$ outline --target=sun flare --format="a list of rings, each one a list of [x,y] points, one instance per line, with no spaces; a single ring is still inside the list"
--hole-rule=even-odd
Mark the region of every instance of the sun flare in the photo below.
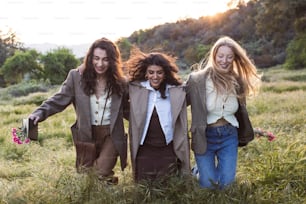
[[[206,15],[211,16],[216,14],[219,13],[223,12],[229,9],[229,6],[228,8],[227,3],[230,1],[226,0],[222,1],[223,0],[220,0],[216,1],[209,1],[209,2],[207,6],[207,7],[204,12],[205,14]]]
[[[189,18],[198,18],[204,16],[211,16],[229,9],[228,2],[236,2],[239,0],[195,0],[191,1],[181,0],[175,0],[136,1],[130,0],[122,1],[118,0],[108,1],[95,1],[90,3],[84,0],[77,1],[65,0],[60,1],[52,0],[47,1],[27,0],[22,0],[11,2],[11,0],[1,0],[0,5],[0,31],[7,27],[12,29],[22,41],[27,44],[34,43],[40,43],[73,44],[87,43],[101,36],[106,36],[113,40],[122,37],[126,37],[130,35],[134,32],[141,29],[149,29],[160,24],[176,22],[178,20]]]

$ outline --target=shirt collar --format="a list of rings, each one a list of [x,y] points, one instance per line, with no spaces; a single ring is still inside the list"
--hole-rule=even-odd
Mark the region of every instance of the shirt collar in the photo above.
[[[156,91],[153,87],[152,88],[148,79],[147,81],[143,81],[139,83],[145,88],[149,90]],[[167,92],[170,90],[168,89],[175,86],[173,85],[166,84],[166,92]]]

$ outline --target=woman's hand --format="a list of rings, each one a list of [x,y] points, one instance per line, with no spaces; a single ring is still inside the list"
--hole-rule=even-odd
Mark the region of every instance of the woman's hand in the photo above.
[[[33,124],[36,125],[38,124],[40,117],[32,114],[31,115],[30,114],[28,118],[32,120],[33,120]]]

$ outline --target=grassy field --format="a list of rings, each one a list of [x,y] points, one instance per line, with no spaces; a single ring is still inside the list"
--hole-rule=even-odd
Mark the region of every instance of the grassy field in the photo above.
[[[27,95],[15,93],[25,92],[29,89],[39,85],[26,86],[25,84],[0,90],[0,113],[1,117],[0,126],[1,133],[0,138],[0,203],[18,204],[29,203],[123,203],[213,203],[217,204],[234,203],[264,203],[269,204],[273,203],[296,204],[305,203],[306,197],[306,83],[306,70],[292,71],[285,71],[280,67],[263,70],[263,82],[261,90],[258,96],[248,100],[248,108],[253,126],[273,132],[277,136],[276,140],[270,142],[265,138],[256,138],[246,147],[239,149],[239,159],[236,182],[232,187],[223,191],[213,191],[199,188],[196,180],[187,180],[175,178],[170,178],[168,184],[142,185],[134,185],[131,176],[131,165],[122,173],[117,164],[116,173],[119,177],[119,184],[115,186],[108,186],[97,181],[94,175],[88,174],[77,174],[74,167],[75,163],[75,151],[71,140],[70,127],[75,119],[73,108],[71,107],[39,124],[39,140],[25,145],[17,145],[12,142],[11,128],[21,126],[21,119],[27,117],[42,101],[55,92],[57,88],[49,87],[47,92],[34,92]],[[194,165],[193,156],[191,160]]]

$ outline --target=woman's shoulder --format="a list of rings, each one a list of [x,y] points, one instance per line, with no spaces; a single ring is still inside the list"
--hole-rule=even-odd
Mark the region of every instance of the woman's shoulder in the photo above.
[[[85,65],[83,62],[82,64],[75,68],[74,70],[77,71],[81,76],[82,74],[85,70]]]
[[[187,81],[194,81],[196,82],[203,79],[204,78],[208,76],[208,70],[206,69],[201,69],[203,70],[194,71],[190,73]]]
[[[73,76],[77,75],[81,76],[82,74],[79,70],[78,68],[72,68],[74,69],[70,69],[68,73],[68,75],[73,75]]]
[[[135,81],[130,81],[127,83],[131,86],[135,86],[144,87],[141,85],[141,81],[137,81],[139,80]]]
[[[194,71],[192,74],[195,76],[203,76],[208,74],[209,72],[209,68],[204,68],[206,69],[197,70],[199,71]]]

